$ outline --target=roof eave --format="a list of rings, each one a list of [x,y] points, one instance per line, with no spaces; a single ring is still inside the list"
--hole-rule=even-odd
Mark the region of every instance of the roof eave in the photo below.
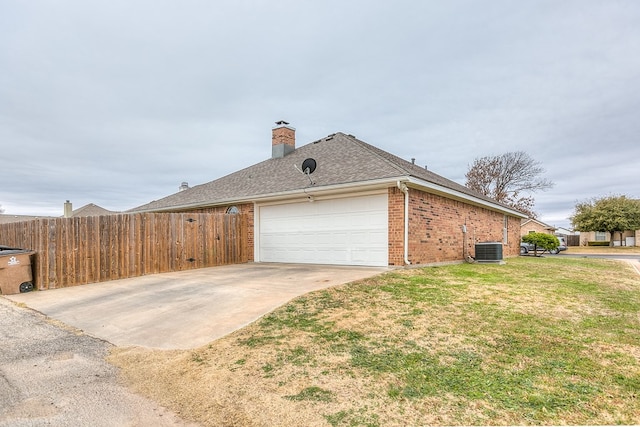
[[[326,196],[356,191],[361,192],[381,189],[396,185],[400,181],[428,192],[442,195],[471,204],[521,218],[527,218],[525,214],[496,203],[492,203],[452,189],[417,178],[410,176],[398,176],[365,181],[337,184],[319,187],[310,187],[266,194],[223,199],[207,202],[201,202],[158,208],[153,208],[136,211],[136,213],[155,212],[170,212],[246,203],[255,203],[272,202],[311,196]]]
[[[234,204],[272,202],[310,196],[325,196],[336,194],[346,193],[355,191],[362,192],[382,189],[394,185],[399,180],[405,179],[407,177],[393,177],[367,181],[363,181],[330,185],[318,187],[309,186],[311,187],[266,194],[223,199],[207,202],[198,202],[187,204],[157,208],[152,208],[136,211],[133,213],[158,212],[170,212],[187,210],[191,209],[233,205]]]
[[[529,219],[521,224],[521,226],[524,226],[530,222],[534,222],[545,228],[545,229],[554,231],[558,229],[556,227],[545,223],[534,218],[529,218]]]

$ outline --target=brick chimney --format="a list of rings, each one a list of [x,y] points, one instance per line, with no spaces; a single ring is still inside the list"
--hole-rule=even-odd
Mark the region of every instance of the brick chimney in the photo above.
[[[283,120],[276,122],[276,126],[272,128],[272,158],[282,158],[295,150],[295,128],[289,125],[289,123]]]

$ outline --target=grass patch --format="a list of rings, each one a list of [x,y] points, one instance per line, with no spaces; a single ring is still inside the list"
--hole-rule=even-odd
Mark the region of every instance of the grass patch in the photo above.
[[[285,399],[293,401],[306,401],[327,402],[331,402],[333,393],[329,391],[316,386],[312,386],[304,389],[297,394],[293,395],[284,396]]]
[[[346,410],[340,411],[334,414],[324,415],[324,417],[330,425],[335,427],[340,426],[351,426],[374,427],[380,427],[379,417],[374,414],[370,414],[366,407],[358,410]]]
[[[517,257],[508,260],[506,265],[466,264],[410,270],[399,270],[360,282],[311,293],[293,301],[236,333],[196,350],[168,352],[133,349],[115,349],[110,360],[122,367],[125,377],[140,392],[205,425],[354,426],[556,424],[640,424],[640,278],[626,263],[591,259]]]

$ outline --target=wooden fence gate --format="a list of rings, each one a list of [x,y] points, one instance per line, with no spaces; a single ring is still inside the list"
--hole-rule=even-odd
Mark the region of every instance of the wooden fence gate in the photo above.
[[[138,213],[101,216],[70,218],[40,219],[26,222],[0,224],[0,245],[36,250],[33,262],[34,284],[38,289],[50,289],[119,279],[159,273],[248,262],[249,256],[247,224],[247,216],[242,214],[180,213]]]

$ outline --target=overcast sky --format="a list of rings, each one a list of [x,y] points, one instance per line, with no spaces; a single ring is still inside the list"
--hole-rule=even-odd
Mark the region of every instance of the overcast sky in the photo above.
[[[64,200],[71,200],[75,209],[92,202],[110,210],[125,210],[176,192],[182,181],[199,185],[271,157],[271,129],[276,120],[287,120],[296,128],[297,147],[338,131],[348,133],[460,183],[474,158],[522,150],[541,163],[555,188],[534,195],[540,220],[566,228],[576,202],[616,193],[640,198],[640,1],[592,0],[517,0],[270,1],[0,0],[0,204],[7,214],[62,215]]]

